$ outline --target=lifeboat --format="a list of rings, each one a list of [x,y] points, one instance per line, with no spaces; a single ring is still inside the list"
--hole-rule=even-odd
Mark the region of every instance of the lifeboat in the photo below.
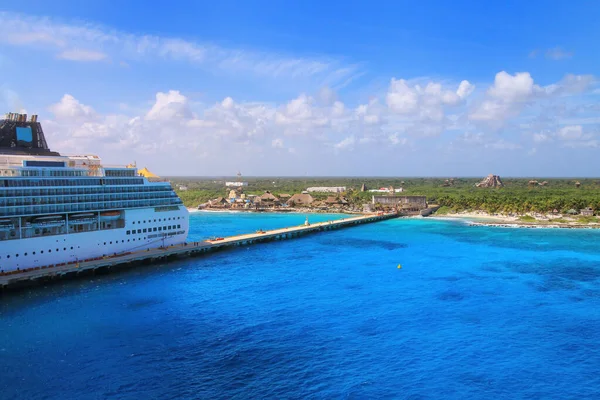
[[[50,215],[46,216],[36,217],[34,220],[34,222],[51,222],[63,220],[63,216],[61,215]]]
[[[92,218],[96,215],[93,213],[80,213],[78,214],[73,214],[68,217],[71,219],[79,219],[88,218]]]
[[[3,219],[5,220],[0,220],[0,230],[4,231],[7,230],[13,229],[15,226],[12,220],[8,219]]]
[[[33,227],[34,226],[59,226],[64,224],[64,217],[61,215],[49,215],[47,216],[43,216],[34,218],[32,222]]]
[[[121,212],[119,211],[107,211],[105,212],[101,212],[100,214],[100,218],[103,220],[115,220],[120,218],[121,214]]]

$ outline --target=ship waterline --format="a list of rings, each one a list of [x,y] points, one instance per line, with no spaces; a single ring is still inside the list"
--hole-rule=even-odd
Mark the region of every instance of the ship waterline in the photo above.
[[[104,166],[97,155],[62,156],[48,148],[41,126],[34,115],[29,122],[24,114],[8,114],[0,123],[0,272],[6,272],[41,267],[150,248],[183,243],[189,230],[188,212],[168,182],[151,180],[139,175],[136,166]]]

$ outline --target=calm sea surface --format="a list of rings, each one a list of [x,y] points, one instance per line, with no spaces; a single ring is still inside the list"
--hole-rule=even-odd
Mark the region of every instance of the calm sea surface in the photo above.
[[[308,236],[296,240],[263,244],[92,279],[53,285],[47,288],[0,298],[0,399],[163,399],[186,398],[215,399],[380,399],[494,399],[600,399],[600,231],[469,227],[461,223],[423,219],[390,221]],[[190,240],[302,224],[304,215],[193,214]],[[341,216],[310,216],[314,222]]]

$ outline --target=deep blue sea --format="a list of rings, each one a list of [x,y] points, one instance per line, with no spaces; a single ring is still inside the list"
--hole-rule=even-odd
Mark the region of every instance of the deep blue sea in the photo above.
[[[599,399],[600,391],[600,230],[473,228],[461,222],[424,219],[399,219],[278,242],[274,242],[83,280],[68,282],[0,298],[0,399],[10,399],[420,399]],[[207,214],[193,214],[190,240],[302,224],[305,215]],[[341,216],[309,216],[313,222]]]

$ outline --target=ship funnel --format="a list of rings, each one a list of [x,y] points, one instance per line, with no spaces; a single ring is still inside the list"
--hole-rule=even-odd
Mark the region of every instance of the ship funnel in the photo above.
[[[32,123],[36,123],[37,122],[37,118],[38,116],[34,114],[35,115],[31,115],[31,121]]]

